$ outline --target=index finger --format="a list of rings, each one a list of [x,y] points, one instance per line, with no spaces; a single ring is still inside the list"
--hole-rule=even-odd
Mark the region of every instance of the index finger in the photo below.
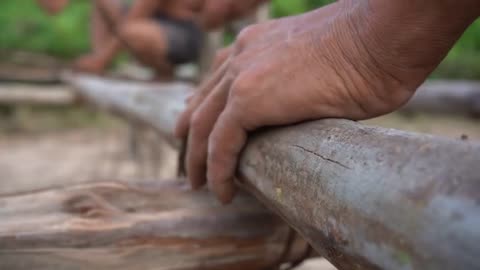
[[[209,94],[222,79],[227,71],[228,66],[228,62],[226,60],[219,69],[214,73],[212,77],[203,83],[194,95],[190,99],[186,109],[182,113],[179,117],[177,121],[174,134],[178,138],[183,138],[187,137],[192,114],[200,105]]]

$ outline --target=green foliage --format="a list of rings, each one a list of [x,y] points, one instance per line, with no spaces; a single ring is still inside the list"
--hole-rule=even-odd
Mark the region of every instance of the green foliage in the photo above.
[[[0,3],[0,49],[9,50],[24,50],[40,52],[65,57],[72,57],[80,52],[88,49],[88,15],[90,7],[90,1],[74,0],[63,14],[55,16],[50,16],[38,7],[35,0],[2,0]]]
[[[446,58],[433,75],[434,78],[472,79],[480,79],[480,20],[476,20],[460,39],[455,46],[450,52]]]
[[[276,0],[272,2],[272,12],[275,18],[276,17],[281,17],[285,16],[298,14],[302,13],[306,10],[308,10],[308,6],[306,1],[290,0]]]
[[[305,12],[325,5],[334,1],[332,0],[272,0],[272,13],[274,17],[280,17],[298,14],[304,13]]]

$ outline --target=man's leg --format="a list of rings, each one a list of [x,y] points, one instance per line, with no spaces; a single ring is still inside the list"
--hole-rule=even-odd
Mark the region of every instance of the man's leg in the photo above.
[[[127,44],[131,54],[143,64],[154,69],[159,78],[170,79],[173,77],[173,65],[169,62],[168,55],[168,34],[158,21],[150,19],[139,19],[127,23],[122,26],[119,33]]]
[[[96,74],[103,73],[106,68],[111,62],[120,49],[121,47],[113,32],[122,19],[122,15],[124,8],[120,0],[100,0],[93,3],[91,19],[91,42],[92,52],[77,59],[74,65],[76,69],[87,72]]]
[[[92,47],[93,51],[100,51],[105,43],[112,37],[112,32],[116,26],[120,24],[124,15],[126,15],[127,9],[128,7],[123,6],[122,2],[119,0],[105,0],[101,1],[94,1],[92,9],[91,26],[91,33]]]

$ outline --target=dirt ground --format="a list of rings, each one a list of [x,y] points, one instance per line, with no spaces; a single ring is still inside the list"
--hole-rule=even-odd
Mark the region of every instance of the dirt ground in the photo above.
[[[136,157],[132,156],[129,146],[128,133],[125,128],[118,128],[110,130],[100,130],[92,128],[83,128],[83,129],[31,135],[25,134],[18,135],[0,136],[0,194],[9,193],[42,188],[70,183],[80,183],[89,181],[116,180],[127,181],[133,179],[158,178],[158,179],[171,177],[175,173],[176,153],[159,139],[155,137],[157,144],[149,143],[146,138],[142,139],[143,143],[137,147],[139,152]],[[15,185],[9,184],[15,181]],[[152,138],[143,134],[144,137]]]
[[[176,153],[158,137],[147,130],[137,132],[141,142],[132,151],[132,144],[129,140],[128,125],[122,124],[107,129],[94,127],[71,128],[66,130],[29,133],[28,132],[8,134],[0,132],[0,194],[4,194],[59,185],[66,183],[77,183],[95,180],[124,180],[143,178],[160,178],[174,175],[176,168]],[[419,116],[408,118],[396,114],[365,122],[370,124],[435,134],[455,138],[467,137],[471,140],[480,140],[480,122],[476,120],[468,120],[456,117],[441,117]],[[336,269],[323,260],[311,260],[299,269],[305,270],[314,269],[325,270]]]

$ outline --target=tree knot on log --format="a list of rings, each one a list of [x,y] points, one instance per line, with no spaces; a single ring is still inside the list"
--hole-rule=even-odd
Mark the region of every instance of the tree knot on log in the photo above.
[[[65,212],[71,214],[83,217],[84,218],[92,219],[109,218],[120,214],[123,212],[117,208],[102,197],[92,192],[87,192],[77,193],[67,198],[63,204],[63,208]]]
[[[333,163],[346,169],[352,170],[350,169],[353,169],[345,165],[338,161],[334,160],[330,158],[328,158],[313,151],[299,145],[293,145],[293,147],[300,149],[305,152],[312,154],[320,158],[325,161]]]

